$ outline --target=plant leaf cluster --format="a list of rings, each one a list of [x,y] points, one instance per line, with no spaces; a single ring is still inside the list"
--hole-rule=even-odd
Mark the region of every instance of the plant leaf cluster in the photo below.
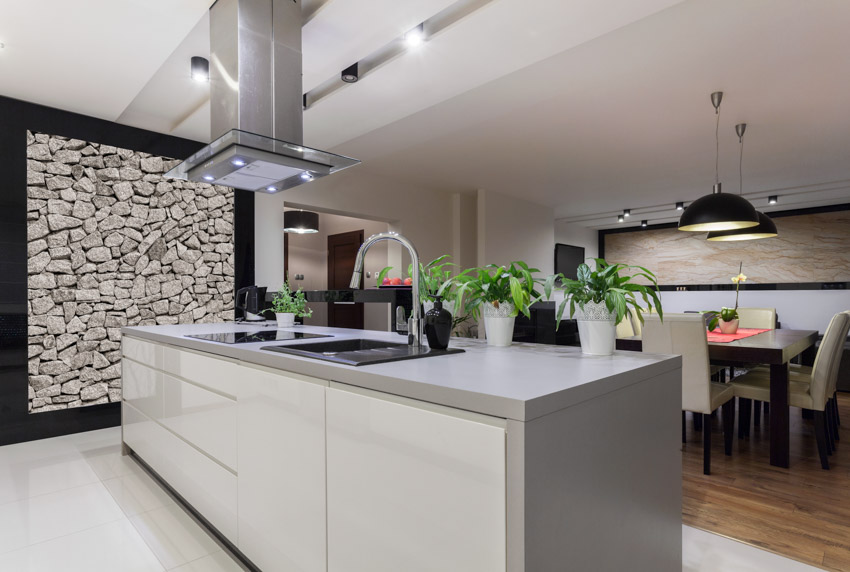
[[[515,316],[521,313],[530,318],[530,306],[543,297],[537,288],[541,285],[550,292],[556,276],[551,276],[545,279],[533,276],[541,271],[536,268],[530,268],[524,261],[515,261],[506,266],[491,264],[484,267],[467,269],[455,277],[451,281],[457,284],[457,296],[464,301],[464,310],[478,320],[482,305],[489,303],[498,308],[501,303],[508,302],[513,304],[515,308],[512,315]]]
[[[312,309],[308,308],[306,298],[304,293],[300,288],[295,292],[292,291],[288,281],[283,283],[279,290],[275,294],[272,301],[272,309],[274,313],[292,313],[299,317],[308,317],[312,316]]]

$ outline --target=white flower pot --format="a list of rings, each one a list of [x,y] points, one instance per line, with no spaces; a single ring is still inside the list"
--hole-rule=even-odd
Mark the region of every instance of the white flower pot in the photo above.
[[[295,313],[276,313],[277,323],[278,328],[291,327],[295,325]]]
[[[482,313],[484,320],[486,338],[489,346],[506,347],[511,345],[514,331],[515,316],[511,316],[514,311],[514,304],[504,302],[499,304],[498,308],[494,307],[491,303],[485,303],[482,307]]]
[[[724,334],[736,334],[739,326],[739,319],[735,319],[727,322],[720,318],[719,325],[720,331]]]
[[[445,299],[442,303],[443,305],[443,309],[447,310],[454,318],[455,314],[455,301],[445,301]],[[423,316],[434,307],[434,301],[423,301]]]
[[[583,354],[605,356],[612,355],[615,349],[616,337],[616,315],[608,311],[605,303],[596,303],[590,302],[585,305],[584,310],[577,307],[574,316],[577,322],[582,350]]]

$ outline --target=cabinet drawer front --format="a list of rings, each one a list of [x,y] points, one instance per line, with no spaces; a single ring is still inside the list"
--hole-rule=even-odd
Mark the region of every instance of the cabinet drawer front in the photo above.
[[[161,369],[163,365],[163,347],[162,345],[141,340],[130,336],[122,336],[122,355],[150,367]]]
[[[325,383],[316,383],[284,374],[246,367],[238,398],[239,422],[239,548],[264,572],[289,571],[326,572],[325,433]]]
[[[123,359],[122,364],[122,395],[124,400],[149,417],[160,420],[163,414],[163,372],[145,366],[130,359]]]
[[[124,402],[123,411],[124,441],[173,488],[235,545],[237,539],[236,513],[237,509],[237,479],[235,475],[219,465],[156,422]]]
[[[223,396],[203,388],[165,374],[163,374],[163,405],[162,424],[234,471],[237,471],[237,412],[235,400]]]
[[[230,360],[206,356],[198,353],[176,349],[172,347],[163,346],[163,370],[167,373],[189,380],[196,384],[230,396],[236,396],[240,375],[244,375],[244,369]]]
[[[505,445],[505,428],[344,390],[328,388],[326,396],[327,439],[328,572],[370,572],[455,570],[467,572],[499,572],[506,568]]]

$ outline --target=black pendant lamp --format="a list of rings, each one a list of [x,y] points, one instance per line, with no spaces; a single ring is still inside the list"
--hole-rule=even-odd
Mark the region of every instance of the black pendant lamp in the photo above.
[[[713,92],[710,97],[716,113],[716,129],[715,133],[716,143],[715,180],[712,194],[706,195],[691,203],[681,216],[678,227],[681,231],[701,232],[722,231],[740,229],[757,226],[759,222],[758,215],[754,207],[743,196],[722,193],[719,178],[719,109],[723,92]]]
[[[318,213],[300,210],[284,211],[284,232],[290,233],[301,234],[317,233],[319,230],[319,217]]]
[[[752,240],[776,237],[778,233],[775,223],[768,216],[761,212],[757,212],[759,223],[757,226],[726,231],[721,231],[709,232],[706,240],[713,241],[737,241]],[[744,122],[735,126],[735,131],[738,136],[740,149],[739,160],[739,193],[742,194],[742,179],[743,143],[743,137],[747,126]]]

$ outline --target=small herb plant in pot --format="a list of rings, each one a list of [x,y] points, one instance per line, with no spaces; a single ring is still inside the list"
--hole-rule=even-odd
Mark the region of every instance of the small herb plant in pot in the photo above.
[[[507,266],[499,266],[492,264],[485,267],[468,269],[450,280],[457,285],[457,294],[459,299],[465,300],[464,309],[476,319],[483,316],[488,345],[496,346],[509,346],[512,342],[515,318],[520,313],[530,318],[530,306],[543,297],[536,288],[544,283],[543,279],[533,276],[540,271],[535,268],[529,268],[525,262],[516,261]],[[548,278],[548,289],[550,289],[555,277]]]
[[[313,311],[307,307],[305,295],[300,288],[296,292],[292,292],[291,288],[287,281],[280,288],[275,294],[272,301],[272,307],[277,319],[278,327],[289,327],[294,325],[296,317],[310,317]]]
[[[557,309],[557,320],[558,326],[569,303],[569,316],[576,318],[583,353],[593,355],[611,355],[615,349],[616,325],[629,316],[628,306],[632,306],[639,320],[643,323],[642,311],[656,311],[663,320],[662,307],[656,291],[657,281],[655,275],[644,267],[620,264],[610,264],[603,259],[595,258],[596,271],[586,264],[579,265],[576,280],[566,279],[561,274],[557,276],[561,281],[564,298]],[[631,281],[637,277],[642,277],[649,281],[650,285],[637,284]],[[643,308],[638,302],[638,295],[644,302]],[[631,274],[620,275],[621,271],[631,271]]]

